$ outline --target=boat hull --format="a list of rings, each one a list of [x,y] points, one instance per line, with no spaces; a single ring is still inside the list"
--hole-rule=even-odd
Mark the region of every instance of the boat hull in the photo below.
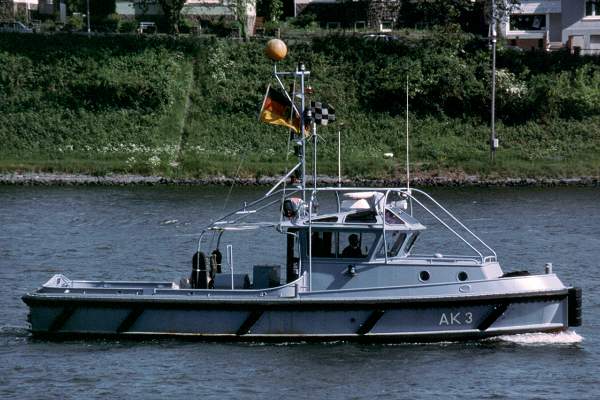
[[[336,340],[400,342],[421,342],[447,340],[469,340],[507,334],[559,331],[580,323],[580,315],[575,315],[577,297],[574,289],[556,291],[480,296],[464,296],[429,298],[369,299],[313,299],[306,297],[275,299],[243,299],[195,298],[187,299],[150,296],[112,298],[29,294],[22,298],[30,308],[31,333],[35,336],[57,338],[69,338],[81,336],[105,336],[127,338],[174,336],[202,340],[255,341],[326,341]]]

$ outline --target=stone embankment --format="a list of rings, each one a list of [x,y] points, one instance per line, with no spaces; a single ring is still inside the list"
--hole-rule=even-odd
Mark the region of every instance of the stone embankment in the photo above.
[[[174,178],[170,177],[114,174],[99,176],[80,174],[56,173],[27,173],[10,173],[0,174],[0,184],[21,185],[62,185],[66,186],[79,185],[101,185],[112,186],[135,185],[160,185],[164,184],[177,185],[228,185],[233,183],[244,186],[257,185],[273,185],[280,179],[276,177],[240,178],[231,178],[223,176],[214,176],[202,178]],[[600,186],[600,177],[588,176],[580,177],[558,178],[487,178],[474,175],[454,174],[450,173],[446,175],[418,175],[411,178],[411,185],[424,186],[509,186],[513,187],[524,186]],[[343,186],[369,186],[380,187],[403,186],[406,182],[402,179],[379,179],[343,178]],[[317,178],[319,183],[333,186],[337,184],[337,177],[321,176]]]

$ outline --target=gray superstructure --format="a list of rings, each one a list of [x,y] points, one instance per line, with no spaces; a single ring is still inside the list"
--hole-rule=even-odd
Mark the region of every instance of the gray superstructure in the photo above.
[[[422,341],[470,339],[513,333],[561,331],[581,323],[581,291],[564,285],[547,264],[545,274],[533,275],[523,271],[503,274],[495,251],[428,194],[415,188],[380,188],[306,187],[305,148],[309,139],[304,135],[294,135],[299,155],[299,163],[261,198],[207,225],[200,236],[193,260],[192,275],[177,282],[76,281],[57,274],[41,287],[22,298],[30,308],[31,331],[35,335],[56,337],[90,335],[133,337],[153,335],[176,335],[206,339],[245,340],[315,340]],[[243,273],[244,255],[236,253],[234,247],[221,245],[223,236],[253,229],[257,242],[266,228],[286,236],[286,256],[280,265],[254,265],[252,277]],[[469,255],[415,254],[414,247],[420,237],[427,234],[420,215],[438,224],[453,238],[471,251]],[[280,211],[273,222],[247,222],[277,204]],[[300,65],[296,72],[287,74],[300,79],[301,109],[304,109],[304,80],[309,73]],[[335,209],[319,212],[319,205],[329,195]],[[316,127],[313,122],[311,136],[316,154]],[[277,80],[286,75],[274,70]],[[300,173],[288,188],[288,180]],[[300,132],[305,132],[303,118]]]

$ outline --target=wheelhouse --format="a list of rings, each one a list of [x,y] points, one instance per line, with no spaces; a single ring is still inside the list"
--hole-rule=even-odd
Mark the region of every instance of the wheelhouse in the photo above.
[[[208,287],[223,288],[242,289],[256,289],[265,285],[256,283],[265,268],[274,278],[269,281],[268,287],[289,284],[301,278],[305,280],[303,291],[382,286],[396,286],[404,284],[423,284],[472,279],[481,279],[499,274],[495,254],[490,248],[429,196],[415,189],[371,189],[367,191],[348,188],[320,188],[309,192],[311,201],[306,202],[297,193],[274,192],[210,225],[206,230],[218,234],[217,247],[209,253]],[[220,249],[221,237],[225,232],[247,231],[262,228],[270,228],[286,235],[285,272],[278,265],[252,265],[252,276],[239,277],[233,272],[233,250],[229,247]],[[426,228],[415,216],[414,212],[417,207],[427,212],[475,251],[475,255],[459,256],[446,256],[438,253],[421,255],[412,253],[415,243]],[[249,216],[256,216],[262,209],[274,205],[275,201],[282,205],[280,220],[276,222],[245,222]],[[332,193],[336,197],[335,210],[319,213],[317,197]],[[446,216],[446,221],[432,211],[426,200],[441,209]],[[226,278],[216,276],[223,263],[232,277]],[[471,236],[470,241],[456,231],[461,228]],[[269,201],[283,194],[284,200]],[[384,265],[391,267],[386,269],[372,269]],[[222,252],[226,252],[226,262],[222,261]],[[202,250],[202,240],[199,241],[198,252]],[[249,265],[237,270],[248,271]],[[479,250],[473,243],[479,244]]]

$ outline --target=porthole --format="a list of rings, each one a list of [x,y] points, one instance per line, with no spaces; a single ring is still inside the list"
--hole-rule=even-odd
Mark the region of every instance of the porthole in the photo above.
[[[428,281],[430,278],[430,273],[427,271],[421,271],[419,274],[419,280],[423,282]]]
[[[462,271],[458,273],[458,277],[457,275],[459,281],[466,281],[468,278],[468,274],[466,272]]]

